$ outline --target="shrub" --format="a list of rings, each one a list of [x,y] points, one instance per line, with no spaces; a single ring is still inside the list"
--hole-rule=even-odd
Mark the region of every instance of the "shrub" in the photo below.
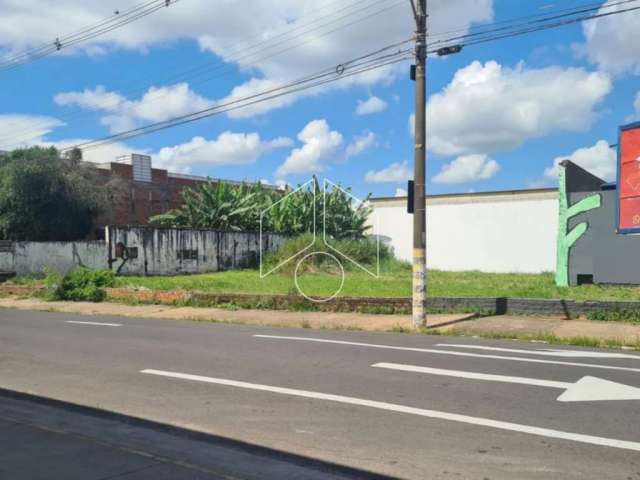
[[[45,298],[52,300],[85,301],[98,302],[102,301],[107,297],[104,288],[114,286],[115,282],[115,277],[114,273],[108,270],[91,270],[83,267],[79,267],[70,271],[63,277],[59,274],[51,269],[45,268]]]
[[[601,321],[614,321],[630,323],[640,323],[640,310],[635,310],[613,309],[611,310],[600,310],[587,313],[586,317],[590,320]]]
[[[304,234],[286,240],[278,250],[267,255],[265,259],[265,264],[263,268],[267,271],[296,255],[306,248],[305,253],[300,255],[283,267],[285,272],[293,272],[298,262],[305,254],[313,252],[324,252],[332,254],[340,260],[345,269],[350,270],[358,268],[334,250],[328,247],[321,238],[317,237],[312,246],[313,236],[309,234]],[[367,268],[375,266],[378,254],[377,242],[371,238],[366,238],[355,240],[330,240],[331,246]],[[305,261],[305,270],[335,270],[335,262],[329,257],[325,255],[316,255]],[[390,250],[386,245],[379,243],[379,254],[380,262],[384,262],[392,257]]]

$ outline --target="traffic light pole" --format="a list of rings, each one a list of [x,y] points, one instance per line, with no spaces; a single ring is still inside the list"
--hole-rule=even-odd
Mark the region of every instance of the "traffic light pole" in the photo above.
[[[426,54],[427,46],[426,42],[427,26],[427,0],[411,0],[416,22],[416,55],[415,78],[416,87],[415,126],[414,202],[413,215],[413,279],[412,314],[414,328],[426,326],[426,298],[427,294],[426,257],[426,108]]]

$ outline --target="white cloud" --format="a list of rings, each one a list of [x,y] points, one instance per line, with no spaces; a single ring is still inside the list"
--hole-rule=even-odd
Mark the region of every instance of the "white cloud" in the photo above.
[[[86,89],[81,92],[63,92],[54,97],[54,102],[61,106],[75,106],[85,109],[103,111],[109,114],[101,118],[101,124],[109,126],[111,132],[115,133],[131,129],[142,123],[152,123],[164,121],[174,117],[209,108],[214,105],[214,101],[205,98],[192,91],[187,83],[180,83],[166,87],[152,87],[138,100],[129,100],[115,92],[109,92],[102,86],[97,86],[94,90]]]
[[[245,99],[251,99],[246,101],[250,103],[264,93],[273,91],[273,96],[278,92],[274,91],[281,86],[282,82],[271,79],[261,79],[254,78],[244,83],[233,88],[230,94],[220,100],[218,104],[231,106],[236,102],[241,102]],[[313,94],[312,90],[307,90],[302,92],[276,97],[269,100],[261,101],[245,107],[231,110],[227,112],[228,117],[238,119],[247,118],[266,113],[274,109],[281,108],[293,104],[300,96]],[[271,96],[270,93],[265,96]]]
[[[446,155],[458,155],[479,153],[488,154],[518,147],[528,140],[563,131],[576,132],[588,130],[596,118],[595,108],[611,90],[611,81],[606,74],[596,72],[592,73],[580,68],[551,67],[540,69],[528,69],[522,63],[513,69],[504,67],[493,60],[484,64],[476,61],[468,66],[457,71],[451,83],[440,92],[431,96],[427,105],[429,144],[431,151]],[[411,129],[412,121],[411,117],[409,123]]]
[[[401,188],[397,188],[394,196],[397,197],[406,197],[408,192],[407,191],[407,190]]]
[[[256,93],[259,82],[275,84],[305,75],[359,56],[374,48],[406,38],[415,27],[409,3],[384,4],[353,1],[341,3],[334,0],[303,1],[297,0],[251,0],[251,15],[247,15],[246,9],[232,0],[223,0],[213,8],[210,0],[191,0],[177,3],[127,27],[115,30],[105,35],[62,51],[63,54],[107,54],[118,49],[133,49],[145,51],[154,46],[187,39],[197,42],[203,51],[211,52],[226,62],[234,65],[252,76],[242,87]],[[0,57],[13,55],[25,49],[48,44],[64,32],[73,32],[113,15],[113,5],[100,0],[57,0],[55,9],[42,9],[42,0],[3,1],[0,28]],[[472,25],[493,20],[493,0],[431,0],[429,4],[430,16],[438,20],[430,30],[436,33],[456,29],[462,34]],[[394,69],[388,67],[320,88],[325,89],[354,84],[369,85],[386,80],[394,75]],[[119,0],[118,7],[122,12],[137,4],[140,0]],[[287,101],[273,101],[271,108],[285,106]],[[289,102],[305,94],[296,94]]]
[[[290,188],[290,186],[285,180],[281,179],[276,179],[274,183],[280,190],[286,190]]]
[[[258,133],[234,133],[226,131],[220,134],[216,140],[208,140],[199,136],[184,144],[162,148],[154,157],[155,165],[175,171],[189,171],[191,166],[197,164],[204,164],[217,166],[224,165],[245,165],[255,163],[261,155],[274,149],[288,147],[293,143],[291,139],[282,137],[269,141],[262,141]]]
[[[83,160],[95,163],[107,163],[114,162],[117,157],[134,153],[153,155],[149,149],[133,147],[121,142],[114,142],[116,143],[107,144],[83,150]],[[50,145],[62,150],[84,143],[91,141],[90,139],[85,139],[79,138],[77,139],[66,139],[53,142],[43,141],[40,145]],[[154,168],[158,167],[155,163],[154,157]]]
[[[634,104],[634,109],[635,111],[633,117],[632,115],[632,120],[640,120],[640,92],[638,92]]]
[[[586,56],[590,62],[597,64],[600,69],[616,74],[627,72],[632,72],[640,75],[640,30],[638,26],[640,22],[640,11],[635,11],[622,13],[600,18],[583,23],[583,31],[587,42],[577,46],[578,53],[582,56]],[[598,11],[601,13],[619,11],[629,8],[629,4],[620,3],[616,5],[603,7]]]
[[[52,117],[23,114],[5,114],[0,116],[0,149],[12,150],[19,148],[26,148],[36,146],[53,146],[60,150],[66,149],[89,141],[89,139],[78,138],[74,139],[66,139],[55,141],[50,140],[46,137],[56,129],[65,126],[64,122]],[[114,161],[117,156],[132,153],[148,153],[147,150],[134,148],[119,142],[113,143],[83,151],[84,160],[97,163],[104,163]]]
[[[64,122],[52,117],[46,116],[22,114],[0,114],[0,149],[9,150],[30,146],[41,143],[43,138],[48,134],[57,128],[65,125]]]
[[[187,143],[170,147],[166,147],[155,153],[147,149],[137,148],[118,142],[83,150],[83,160],[98,163],[105,163],[115,161],[116,157],[132,153],[152,154],[154,167],[168,169],[172,171],[187,172],[194,164],[223,165],[245,165],[255,163],[260,156],[274,149],[293,146],[293,141],[285,137],[280,137],[264,142],[257,133],[240,133],[224,132],[215,140],[207,140],[202,137],[195,137]],[[53,141],[48,139],[47,135],[65,124],[59,120],[51,117],[31,115],[6,114],[0,116],[0,143],[4,144],[7,150],[23,147],[40,146],[53,146],[61,150],[91,141],[81,138]],[[100,96],[88,95],[74,99],[84,104],[103,105],[97,100]],[[28,141],[20,142],[20,133],[31,129]],[[4,138],[12,140],[5,143]]]
[[[65,123],[53,117],[23,114],[2,114],[0,118],[0,149],[11,150],[19,148],[26,148],[36,146],[52,146],[62,150],[87,142],[89,139],[66,139],[55,141],[47,139],[48,135],[58,128],[65,126]],[[112,162],[118,156],[130,153],[148,153],[144,150],[136,149],[119,142],[110,144],[83,151],[83,158],[87,161],[98,163]]]
[[[559,170],[559,163],[564,160],[569,160],[583,168],[594,175],[607,181],[611,181],[615,179],[617,167],[617,151],[611,148],[606,140],[600,140],[593,147],[580,148],[568,156],[559,157],[554,160],[552,167],[545,169],[544,174],[546,178],[554,180],[557,179]]]
[[[278,84],[316,71],[321,67],[341,64],[346,59],[364,54],[363,45],[378,45],[396,41],[414,28],[411,10],[407,5],[399,5],[387,11],[388,5],[364,6],[357,3],[341,6],[339,15],[333,15],[325,8],[321,14],[317,11],[333,2],[301,2],[297,0],[260,0],[251,4],[257,21],[247,22],[244,14],[239,13],[218,31],[213,30],[199,38],[201,47],[218,55],[226,61],[238,64],[242,70],[256,70],[259,74],[237,88],[223,102],[237,96],[239,87],[244,93],[255,93],[262,90],[258,86],[264,83],[269,85]],[[264,41],[279,34],[285,26],[290,26],[295,21],[302,25],[327,15],[326,20],[336,20],[338,16],[348,17],[352,24],[348,28],[331,31],[331,35],[323,35],[327,30],[320,28],[304,29],[308,34],[291,42],[299,47],[288,51],[285,56],[277,55],[261,60],[252,55],[235,54],[229,46],[235,43],[244,42],[244,38],[256,35]],[[429,5],[430,15],[438,19],[438,31],[453,28],[467,30],[471,24],[489,21],[493,18],[493,0],[432,0]],[[275,100],[269,104],[263,104],[258,108],[240,109],[232,115],[248,117],[290,104],[299,98],[333,88],[345,88],[351,85],[369,85],[390,80],[395,74],[395,70],[390,66],[309,91],[301,92]],[[284,41],[283,49],[290,44]],[[368,18],[364,21],[352,22]]]
[[[414,136],[415,134],[415,113],[411,113],[408,120],[408,130],[411,136]]]
[[[59,127],[65,126],[63,122],[53,118],[33,115],[0,115],[0,138],[11,138],[11,141],[0,140],[4,145],[1,149],[11,150],[19,148],[26,148],[35,146],[52,147],[62,150],[91,141],[85,138],[65,139],[54,141],[48,139],[47,135]],[[115,161],[116,157],[131,153],[149,153],[148,150],[131,147],[121,142],[115,142],[83,151],[83,160],[98,163],[105,163]],[[21,141],[21,133],[25,140]],[[14,135],[10,132],[19,132]],[[23,132],[31,132],[27,135]]]
[[[365,181],[371,183],[399,183],[404,182],[412,178],[413,174],[408,165],[407,161],[401,162],[396,162],[381,170],[377,171],[372,170],[367,172],[365,176]]]
[[[304,144],[301,148],[297,148],[293,150],[282,165],[277,169],[276,177],[281,178],[291,174],[315,173],[323,170],[322,162],[335,154],[343,142],[343,137],[339,132],[331,130],[326,120],[322,119],[318,119],[308,123],[298,135],[298,139]]]
[[[494,160],[485,155],[477,154],[460,156],[448,164],[444,165],[438,174],[434,176],[433,180],[435,183],[452,184],[465,183],[489,179],[495,176],[500,170],[500,165]]]
[[[370,98],[364,101],[358,99],[358,104],[356,110],[356,114],[361,116],[381,112],[387,109],[388,103],[376,96],[371,96]]]
[[[375,143],[376,137],[374,133],[370,131],[368,131],[359,136],[355,136],[352,141],[347,147],[345,152],[345,156],[347,159],[360,154],[372,147]]]
[[[332,28],[371,15],[369,19],[354,24],[325,36],[294,55],[310,64],[314,63],[312,52],[324,57],[331,56],[338,49],[355,50],[358,43],[370,43],[380,41],[382,32],[390,36],[385,40],[401,37],[413,28],[410,7],[405,5],[380,12],[387,4],[363,7],[361,2],[341,3],[337,8],[335,0],[319,0],[315,2],[302,2],[298,0],[251,0],[251,16],[233,0],[225,0],[212,11],[211,0],[192,0],[177,3],[135,23],[133,27],[118,29],[79,45],[70,51],[81,52],[90,49],[100,51],[114,48],[145,49],[156,44],[187,38],[197,40],[202,48],[237,60],[247,44],[260,44],[293,27],[299,29],[285,38],[296,36],[295,41],[305,40],[311,31],[316,34],[325,32],[329,29],[318,27],[330,22]],[[41,0],[3,1],[3,21],[0,27],[0,45],[12,53],[31,47],[38,47],[67,32],[75,31],[113,16],[113,5],[101,0],[57,0],[55,9],[43,9]],[[490,21],[493,17],[492,0],[430,0],[429,15],[438,19],[436,31],[469,27],[469,23]],[[119,0],[117,7],[123,12],[138,4],[140,0]],[[261,61],[275,69],[288,61],[281,58]],[[248,64],[255,60],[248,58],[241,63]],[[296,58],[289,63],[296,64]]]

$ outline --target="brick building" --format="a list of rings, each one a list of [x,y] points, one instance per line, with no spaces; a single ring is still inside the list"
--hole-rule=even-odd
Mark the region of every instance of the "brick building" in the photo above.
[[[240,184],[239,182],[173,173],[163,169],[153,168],[151,156],[133,154],[117,158],[116,161],[97,165],[102,176],[107,181],[116,177],[124,183],[121,198],[116,204],[110,213],[103,216],[96,221],[96,236],[101,239],[105,225],[123,226],[128,225],[148,225],[151,217],[179,207],[183,204],[182,191],[188,187],[196,187],[200,184],[210,181]]]

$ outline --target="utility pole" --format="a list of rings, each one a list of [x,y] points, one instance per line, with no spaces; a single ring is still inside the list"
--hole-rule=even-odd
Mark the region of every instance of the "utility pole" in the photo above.
[[[413,10],[416,23],[416,54],[415,77],[416,86],[415,127],[414,199],[413,218],[413,279],[412,312],[414,328],[418,328],[426,325],[426,298],[427,294],[426,273],[426,131],[426,98],[427,4],[427,0],[411,0]]]

